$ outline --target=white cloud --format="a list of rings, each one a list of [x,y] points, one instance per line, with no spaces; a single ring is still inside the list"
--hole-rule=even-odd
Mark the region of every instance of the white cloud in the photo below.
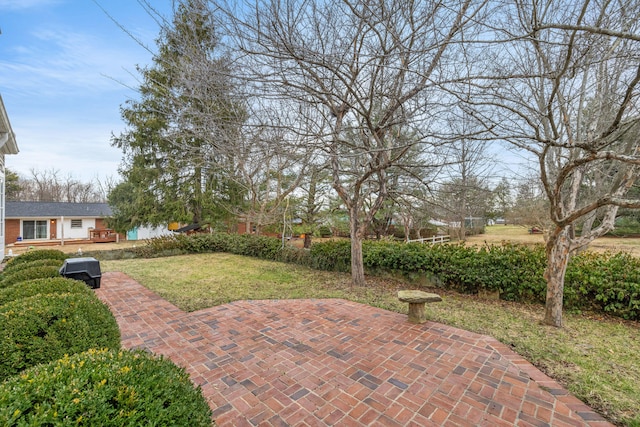
[[[21,131],[16,135],[20,152],[16,155],[6,156],[6,164],[8,168],[25,176],[29,176],[32,169],[42,171],[51,169],[60,171],[63,176],[70,175],[84,182],[90,182],[95,178],[116,177],[122,154],[120,150],[110,146],[111,128],[109,124],[94,122],[79,123],[71,118],[65,120],[37,117],[25,118],[17,117]]]
[[[58,0],[0,0],[0,10],[21,10],[51,5],[59,4],[61,2]]]
[[[125,87],[121,83],[136,86],[135,80],[131,73],[141,53],[127,50],[91,35],[58,29],[40,30],[35,36],[39,42],[28,46],[17,46],[14,50],[15,57],[8,61],[0,61],[0,86],[11,87],[16,90],[48,96],[62,96],[71,91],[83,93],[121,90]],[[19,80],[14,78],[20,76]]]

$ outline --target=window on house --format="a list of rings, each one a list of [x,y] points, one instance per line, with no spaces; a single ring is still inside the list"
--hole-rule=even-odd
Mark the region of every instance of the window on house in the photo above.
[[[72,219],[71,222],[71,228],[82,228],[82,219]]]
[[[47,232],[47,220],[29,220],[27,221],[23,221],[22,228],[22,236],[23,240],[36,239],[45,239],[48,237]]]

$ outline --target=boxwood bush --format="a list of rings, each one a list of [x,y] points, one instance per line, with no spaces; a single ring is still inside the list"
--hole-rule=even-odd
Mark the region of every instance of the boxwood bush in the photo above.
[[[282,248],[282,243],[280,239],[266,236],[258,236],[245,234],[237,236],[240,238],[231,240],[232,246],[230,252],[236,254],[265,259],[277,259]]]
[[[310,267],[311,265],[311,255],[309,249],[302,249],[287,245],[281,249],[276,260],[278,261],[300,265]]]
[[[0,278],[16,271],[23,270],[34,267],[47,266],[56,266],[59,268],[63,265],[63,261],[56,259],[45,258],[47,259],[43,259],[33,260],[29,261],[20,263],[11,263],[5,266],[5,267],[0,274]]]
[[[120,344],[120,336],[117,323],[109,308],[94,295],[78,293],[67,293],[63,294],[42,294],[10,302],[0,306],[0,381],[36,364],[58,359],[65,354],[72,354],[84,351],[90,348],[118,348]]]
[[[2,275],[0,279],[0,289],[9,287],[17,283],[40,278],[47,278],[60,277],[59,266],[43,265],[45,266],[39,266],[22,269],[17,269]]]
[[[419,243],[365,242],[363,249],[364,264],[367,270],[375,274],[384,271],[393,272],[411,278],[417,274],[431,276],[433,284],[468,293],[475,293],[481,290],[500,291],[503,298],[510,300],[525,301],[544,301],[545,283],[542,277],[545,263],[544,252],[541,247],[530,247],[519,245],[487,246],[479,248],[473,247],[466,247],[462,244],[425,245]]]
[[[32,280],[18,283],[8,288],[0,289],[0,306],[13,301],[22,299],[41,294],[77,293],[90,295],[94,293],[84,282],[68,278],[60,277],[46,278]]]
[[[63,261],[70,256],[59,250],[53,249],[37,249],[35,250],[31,250],[24,253],[15,257],[9,259],[7,266],[14,264],[18,264],[31,261],[43,259],[57,259]]]
[[[350,241],[346,240],[331,240],[323,242],[312,244],[310,251],[310,266],[313,268],[330,271],[340,271],[345,272],[350,271],[351,263],[351,250]]]
[[[640,259],[634,257],[627,253],[611,253],[599,254],[586,252],[572,258],[566,273],[565,282],[565,305],[570,308],[597,310],[627,319],[640,320]]]
[[[36,366],[0,384],[0,424],[4,426],[60,426],[79,425],[102,426],[211,426],[211,411],[199,388],[194,387],[185,371],[166,359],[156,357],[141,351],[93,350],[65,357],[50,363]]]
[[[180,243],[180,247],[191,253],[222,252],[231,252],[232,244],[231,242],[236,236],[225,233],[214,233],[212,234],[197,234],[189,236],[176,236],[176,240]]]

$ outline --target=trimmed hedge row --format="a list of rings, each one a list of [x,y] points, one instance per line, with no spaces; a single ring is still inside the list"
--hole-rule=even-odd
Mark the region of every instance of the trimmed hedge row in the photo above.
[[[41,278],[49,278],[60,277],[59,270],[60,266],[43,265],[41,266],[37,266],[14,270],[2,275],[0,279],[0,289],[9,287],[20,282]],[[27,266],[30,264],[26,263],[21,265]]]
[[[52,259],[61,260],[61,266],[63,261],[70,256],[59,250],[53,249],[37,249],[28,251],[20,255],[10,259],[7,263],[7,267],[36,260],[48,259]]]
[[[68,278],[59,277],[53,278],[44,278],[31,280],[19,283],[8,288],[0,289],[0,306],[10,302],[41,294],[77,293],[80,294],[93,295],[92,291],[84,282]]]
[[[373,272],[388,271],[411,277],[414,273],[431,275],[436,285],[467,293],[475,293],[481,290],[492,291],[500,291],[503,298],[507,300],[536,302],[544,302],[546,286],[542,276],[545,265],[544,250],[540,247],[531,247],[520,245],[489,246],[480,248],[466,247],[462,244],[427,245],[416,243],[407,244],[398,243],[365,242],[363,249],[364,267]]]
[[[428,245],[393,242],[365,241],[363,245],[363,256],[365,267],[370,274],[398,274],[410,279],[427,279],[434,285],[469,293],[481,291],[499,291],[502,299],[515,301],[544,303],[546,296],[546,284],[543,278],[546,261],[544,247],[513,244],[493,245],[478,248],[455,244]],[[210,252],[226,252],[278,261],[292,262],[318,269],[346,272],[350,270],[350,241],[340,240],[314,243],[309,251],[288,246],[282,249],[280,239],[262,236],[214,233],[188,236],[181,235],[152,239],[143,247],[128,249],[116,255],[123,258]],[[564,303],[566,308],[575,310],[594,309],[628,319],[640,320],[640,260],[627,254],[603,254],[583,253],[572,258],[566,274]]]
[[[632,256],[627,253],[610,253],[604,254],[584,253],[573,258],[568,267],[565,279],[565,301],[569,302],[570,306],[578,308],[595,308],[626,319],[640,320],[640,259]]]
[[[309,265],[313,268],[322,270],[348,272],[351,268],[351,248],[350,241],[344,240],[332,240],[324,242],[311,244],[310,252],[310,260]],[[363,244],[363,252],[365,250]]]
[[[86,252],[86,256],[92,256],[101,260],[139,258],[149,258],[194,253],[222,252],[273,260],[298,263],[308,265],[308,251],[299,250],[290,247],[282,248],[281,240],[277,238],[253,235],[237,235],[225,233],[203,233],[186,236],[181,234],[165,236],[149,239],[141,246],[114,251],[104,251]]]
[[[59,426],[76,425],[109,426],[211,426],[211,411],[199,388],[194,388],[185,371],[166,359],[155,357],[141,351],[90,350],[83,353],[64,357],[54,362],[36,366],[0,384],[0,424],[4,426],[43,425]]]
[[[512,244],[486,246],[481,248],[467,247],[461,244],[427,245],[368,241],[363,244],[363,255],[365,267],[372,273],[391,272],[410,278],[416,275],[432,276],[434,285],[474,294],[480,290],[499,291],[502,299],[515,301],[544,303],[546,298],[546,285],[543,275],[546,264],[546,258],[543,247]],[[573,257],[568,266],[565,280],[564,307],[571,310],[599,310],[625,319],[640,320],[640,259],[625,253],[611,253],[599,254],[586,252]],[[326,269],[340,271],[350,262],[349,241],[318,243],[312,252]],[[332,265],[330,261],[339,254],[342,258]]]
[[[55,259],[48,259],[41,259],[18,263],[11,263],[6,266],[2,271],[2,275],[3,277],[12,273],[22,270],[28,269],[34,267],[49,266],[53,266],[59,268],[63,265],[63,261]]]
[[[0,307],[0,381],[34,365],[58,359],[67,354],[73,354],[93,348],[120,348],[120,333],[115,319],[109,308],[94,295],[78,293],[66,293],[62,294],[40,294],[6,303]]]
[[[199,388],[194,387],[185,371],[169,361],[141,352],[116,351],[120,346],[119,328],[110,310],[84,282],[62,277],[57,273],[66,256],[59,251],[32,251],[13,259],[0,275],[4,288],[0,290],[0,381],[4,381],[0,386],[0,424],[10,426],[33,425],[69,425],[73,424],[115,426],[128,425],[182,425],[211,426],[211,411]],[[35,278],[54,274],[46,278]]]

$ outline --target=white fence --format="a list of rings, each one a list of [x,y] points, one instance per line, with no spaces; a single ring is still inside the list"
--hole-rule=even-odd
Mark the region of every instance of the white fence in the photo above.
[[[448,242],[450,241],[450,237],[449,235],[446,235],[442,236],[435,236],[424,238],[409,240],[407,240],[407,244],[408,243],[416,242],[423,243],[435,244]]]

